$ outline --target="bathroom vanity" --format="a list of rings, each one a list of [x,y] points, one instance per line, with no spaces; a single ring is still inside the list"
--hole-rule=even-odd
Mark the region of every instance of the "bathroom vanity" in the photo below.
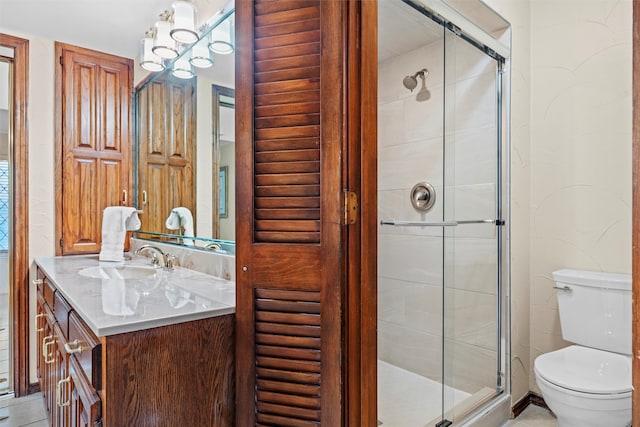
[[[139,258],[123,263],[101,263],[93,256],[53,257],[37,259],[37,313],[35,321],[38,346],[38,376],[51,426],[100,426],[107,427],[134,426],[230,426],[234,424],[234,339],[235,283],[182,268],[168,271],[148,265],[148,258]]]

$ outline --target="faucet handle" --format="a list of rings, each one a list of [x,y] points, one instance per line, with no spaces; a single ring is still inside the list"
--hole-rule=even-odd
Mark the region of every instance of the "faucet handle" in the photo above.
[[[157,253],[153,252],[152,254],[151,263],[153,266],[159,266],[160,264],[160,262],[158,258]]]
[[[173,270],[174,268],[174,262],[176,258],[175,256],[170,254],[166,254],[165,257],[165,269],[168,270]]]

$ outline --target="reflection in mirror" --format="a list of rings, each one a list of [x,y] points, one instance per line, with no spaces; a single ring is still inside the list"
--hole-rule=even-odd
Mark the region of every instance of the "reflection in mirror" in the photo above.
[[[141,216],[142,225],[135,237],[194,247],[224,253],[235,253],[235,99],[234,95],[235,55],[215,53],[211,54],[215,65],[209,68],[193,68],[195,75],[188,79],[181,79],[171,73],[171,63],[166,70],[151,77],[138,86],[135,93],[136,113],[136,193],[137,207],[145,212]],[[218,34],[221,22],[226,31],[234,31],[234,13],[219,14],[219,19],[207,31]],[[191,51],[203,43],[196,43],[184,52],[178,59],[192,56]],[[216,38],[203,34],[201,41]]]
[[[213,170],[220,170],[216,178],[214,174],[213,190],[217,189],[217,194],[213,194],[213,200],[219,202],[213,209],[214,216],[213,221],[213,237],[226,240],[235,240],[235,191],[229,193],[229,188],[235,189],[235,93],[233,89],[217,85],[212,85],[212,106],[214,143],[213,156]]]

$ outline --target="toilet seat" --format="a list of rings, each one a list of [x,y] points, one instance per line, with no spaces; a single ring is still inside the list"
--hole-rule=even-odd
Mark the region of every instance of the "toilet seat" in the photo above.
[[[535,361],[535,371],[542,378],[555,386],[579,393],[597,395],[617,395],[631,393],[631,357],[619,354],[576,345],[568,347],[538,356]]]

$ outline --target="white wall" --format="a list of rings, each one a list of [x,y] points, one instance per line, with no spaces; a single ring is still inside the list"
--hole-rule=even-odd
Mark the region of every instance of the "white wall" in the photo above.
[[[560,268],[572,268],[623,273],[631,273],[632,129],[632,0],[593,0],[576,2],[571,0],[533,0],[531,9],[532,73],[531,121],[532,127],[531,160],[531,364],[538,355],[566,345],[561,336],[555,292],[552,288],[551,272]],[[532,374],[529,385],[536,390]]]
[[[513,25],[512,98],[512,350],[512,391],[515,403],[530,388],[537,392],[532,367],[536,356],[566,346],[561,336],[555,293],[552,289],[551,272],[562,267],[629,273],[631,268],[631,75],[632,64],[631,0],[521,0],[486,0],[487,4],[503,15]]]

